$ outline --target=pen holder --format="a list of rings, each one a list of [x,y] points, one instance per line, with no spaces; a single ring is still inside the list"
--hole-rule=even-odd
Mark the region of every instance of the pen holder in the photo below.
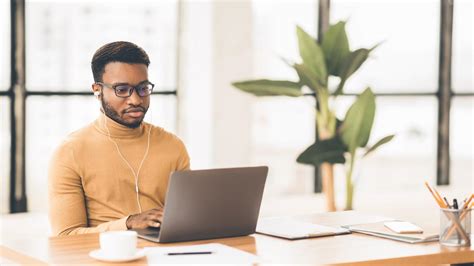
[[[462,246],[471,246],[471,209],[440,209],[440,231],[439,240],[440,244],[447,246],[459,247]]]

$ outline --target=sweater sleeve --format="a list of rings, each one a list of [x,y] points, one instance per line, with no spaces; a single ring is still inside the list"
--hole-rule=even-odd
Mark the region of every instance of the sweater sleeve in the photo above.
[[[81,179],[74,156],[74,151],[66,142],[56,151],[52,158],[49,168],[48,180],[49,192],[49,215],[52,231],[55,236],[102,232],[112,230],[127,230],[126,223],[128,216],[114,221],[103,223],[95,227],[88,227],[87,213]]]

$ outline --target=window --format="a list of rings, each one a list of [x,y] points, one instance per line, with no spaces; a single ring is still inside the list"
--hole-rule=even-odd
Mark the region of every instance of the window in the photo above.
[[[436,179],[438,129],[438,83],[440,28],[440,1],[432,0],[398,1],[348,0],[332,0],[330,4],[330,22],[334,23],[341,20],[347,20],[346,28],[352,49],[371,46],[382,42],[362,68],[346,84],[346,94],[359,93],[369,85],[377,95],[377,112],[370,144],[387,134],[397,134],[392,142],[361,162],[364,166],[361,171],[360,190],[369,190],[375,187],[404,189],[416,186],[428,178]],[[309,100],[270,97],[256,99],[253,110],[253,136],[254,160],[268,164],[278,173],[272,178],[271,172],[269,181],[275,183],[278,191],[290,193],[303,191],[312,186],[303,176],[313,176],[311,169],[294,163],[297,155],[314,140],[314,103]],[[255,29],[254,36],[255,55],[254,72],[256,78],[297,79],[293,71],[280,60],[279,56],[291,60],[299,58],[294,28],[297,23],[315,36],[317,1],[298,2],[298,4],[279,2],[275,5],[254,0]],[[472,97],[452,100],[451,129],[452,183],[458,188],[466,186],[472,178],[472,144],[464,138],[472,135]],[[474,89],[472,78],[472,0],[455,0],[452,79],[454,92],[471,93]],[[337,104],[338,115],[341,119],[355,97],[345,95],[338,98]],[[344,183],[336,180],[336,187],[342,192]],[[468,127],[463,130],[461,125]]]
[[[289,193],[308,192],[312,190],[314,180],[312,167],[299,164],[296,161],[297,156],[314,141],[315,101],[310,97],[304,98],[268,97],[256,99],[252,109],[252,127],[251,131],[252,163],[268,165],[270,169],[267,181],[267,193]],[[282,61],[280,57],[294,61],[299,59],[298,44],[296,34],[296,26],[298,25],[313,36],[317,36],[317,1],[262,1],[254,0],[252,4],[254,20],[253,42],[254,46],[254,76],[261,78],[298,80],[296,73]],[[294,178],[298,178],[297,182]]]
[[[346,92],[362,92],[369,84],[375,92],[433,92],[437,91],[439,31],[440,18],[439,1],[416,0],[412,1],[332,0],[331,5],[331,24],[341,20],[347,20],[346,28],[351,45],[351,49],[356,49],[360,47],[371,47],[382,41],[364,65],[346,84]]]
[[[0,1],[0,39],[2,40],[0,43],[0,58],[3,58],[0,62],[0,91],[7,91],[10,83],[10,21],[10,1]],[[4,109],[2,104],[2,113]]]
[[[455,0],[454,5],[453,34],[452,82],[452,87],[455,94],[461,93],[468,94],[467,97],[459,96],[453,98],[451,110],[451,127],[450,131],[451,147],[451,158],[452,166],[451,177],[453,185],[457,187],[463,188],[468,191],[474,191],[474,167],[472,163],[474,159],[474,145],[473,141],[474,131],[474,82],[472,73],[473,69],[473,58],[474,54],[473,45],[473,2],[469,0]]]
[[[471,97],[455,97],[452,102],[451,121],[451,130],[450,134],[451,144],[451,159],[452,165],[451,178],[453,185],[459,188],[464,188],[466,192],[474,191],[474,180],[473,176],[474,170],[473,159],[474,161],[474,144],[473,140],[474,132],[474,97],[470,96]]]
[[[369,144],[389,134],[397,134],[393,141],[359,163],[363,165],[359,173],[360,179],[358,186],[361,191],[366,190],[391,191],[405,189],[418,189],[421,181],[430,178],[434,182],[436,175],[437,120],[438,104],[434,94],[438,89],[440,1],[417,0],[408,2],[392,1],[379,2],[366,0],[354,1],[332,0],[331,5],[331,21],[348,20],[347,30],[350,43],[355,46],[350,48],[369,47],[382,42],[363,66],[347,83],[346,93],[359,93],[369,85],[376,93],[387,93],[393,95],[386,97],[378,96],[376,116]],[[417,97],[413,96],[401,97],[402,93],[433,93],[433,96]]]
[[[10,178],[9,180],[10,172],[10,119],[9,115],[10,105],[10,101],[8,97],[0,96],[0,110],[1,108],[0,117],[0,175],[1,189],[0,187],[1,194],[1,198],[0,213],[9,213],[9,198]]]
[[[470,0],[456,0],[454,4],[453,39],[452,77],[452,84],[453,90],[457,93],[474,93],[473,66],[473,59],[474,55],[473,42],[473,2]]]
[[[436,174],[437,101],[436,97],[422,97],[392,96],[388,97],[378,96],[376,100],[376,114],[369,144],[373,145],[376,141],[387,135],[396,134],[395,138],[388,144],[367,157],[356,161],[358,165],[355,177],[358,181],[358,193],[365,194],[364,192],[373,193],[375,189],[379,191],[393,192],[397,190],[418,190],[420,184],[429,177],[435,178]],[[355,99],[354,97],[344,97],[339,104],[347,109]],[[343,183],[339,191],[344,191]]]
[[[0,214],[5,213],[9,211],[10,165],[10,99],[4,96],[0,96],[0,181],[1,190],[0,188],[1,197]],[[0,39],[2,40],[0,43],[0,58],[3,58],[0,62],[0,95],[5,94],[9,88],[10,82],[10,42],[6,40],[10,40],[10,1],[0,1]]]
[[[151,64],[149,70],[150,79],[157,85],[156,90],[174,90],[176,78],[176,38],[177,4],[173,1],[105,1],[97,2],[91,1],[63,2],[33,1],[26,2],[26,11],[27,49],[26,53],[27,67],[27,89],[34,91],[40,90],[55,91],[90,91],[90,85],[93,81],[90,66],[92,56],[98,47],[112,41],[125,40],[133,42],[144,48],[150,56]]]
[[[99,105],[90,92],[93,79],[90,67],[90,61],[97,48],[109,42],[123,40],[134,42],[146,50],[150,58],[149,79],[156,84],[155,92],[166,91],[171,95],[152,95],[151,105],[146,117],[146,121],[152,121],[174,133],[176,129],[176,96],[172,93],[176,92],[177,1],[102,1],[98,3],[91,1],[69,1],[57,2],[28,0],[26,4],[26,89],[29,94],[26,103],[26,177],[28,204],[28,211],[45,210],[47,203],[47,169],[52,153],[66,135],[86,125],[96,119],[99,113]]]

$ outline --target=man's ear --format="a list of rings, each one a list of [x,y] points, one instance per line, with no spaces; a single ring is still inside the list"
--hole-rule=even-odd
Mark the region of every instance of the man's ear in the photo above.
[[[93,92],[97,99],[98,98],[101,96],[101,90],[100,86],[96,84],[92,84],[92,86],[91,87]]]

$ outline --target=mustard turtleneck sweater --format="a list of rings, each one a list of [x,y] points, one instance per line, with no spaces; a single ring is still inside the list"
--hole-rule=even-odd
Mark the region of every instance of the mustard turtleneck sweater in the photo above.
[[[53,235],[64,235],[101,232],[111,230],[126,230],[126,220],[128,216],[139,212],[135,187],[135,178],[131,170],[120,156],[113,142],[109,139],[106,125],[110,132],[110,136],[117,144],[124,157],[136,173],[147,148],[148,133],[151,126],[149,151],[138,176],[139,200],[143,211],[158,207],[163,207],[170,174],[174,171],[188,170],[190,166],[189,157],[183,142],[177,137],[161,128],[144,122],[138,128],[132,129],[124,126],[102,115],[95,122],[69,135],[65,141],[58,147],[52,158],[49,170],[49,214]]]

